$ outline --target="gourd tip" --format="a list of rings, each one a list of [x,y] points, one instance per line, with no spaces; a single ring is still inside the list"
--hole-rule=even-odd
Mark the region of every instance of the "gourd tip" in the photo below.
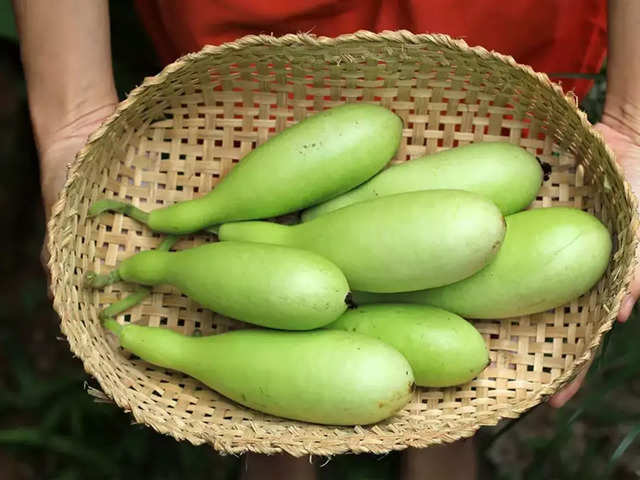
[[[90,271],[85,274],[84,281],[84,285],[88,287],[93,287],[93,284],[97,276],[96,272]]]
[[[348,307],[348,309],[353,309],[357,308],[357,304],[354,301],[353,296],[351,292],[348,292],[344,300]]]
[[[106,275],[102,275],[92,271],[86,272],[84,279],[84,285],[91,288],[102,288],[108,285],[118,282],[121,279],[117,270],[113,270],[113,271]]]
[[[89,218],[95,217],[106,211],[111,210],[114,206],[114,201],[105,199],[94,202],[89,208],[87,214]]]

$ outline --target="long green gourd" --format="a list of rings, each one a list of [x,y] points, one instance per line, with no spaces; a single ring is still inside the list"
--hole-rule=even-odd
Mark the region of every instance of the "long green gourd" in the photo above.
[[[215,242],[176,252],[166,252],[155,250],[141,252],[121,262],[117,269],[106,275],[87,274],[87,281],[90,286],[101,287],[120,280],[146,285],[170,284],[203,306],[227,316],[258,325],[272,328],[292,330],[307,330],[321,327],[335,320],[347,309],[349,298],[349,284],[340,269],[328,260],[312,252],[286,247],[245,242]]]
[[[167,329],[130,324],[122,326],[110,318],[104,324],[117,335],[123,347],[146,361],[158,366],[183,372],[195,378],[219,393],[244,406],[266,413],[285,418],[321,424],[340,425],[372,424],[391,416],[405,405],[411,397],[414,386],[412,370],[406,359],[397,351],[379,340],[358,334],[334,330],[318,330],[310,332],[282,332],[256,329],[235,331],[211,336],[187,337]]]
[[[489,363],[488,351],[484,340],[476,328],[469,322],[457,315],[432,306],[405,304],[379,304],[375,305],[364,305],[346,312],[339,319],[324,328],[337,329],[364,334],[381,340],[398,350],[410,362],[417,386],[434,387],[448,387],[467,383],[477,376]]]
[[[106,211],[116,211],[130,216],[147,225],[154,231],[176,234],[187,234],[224,222],[273,217],[305,208],[343,193],[365,181],[382,169],[395,153],[401,140],[402,123],[399,117],[386,108],[366,103],[340,105],[312,116],[276,135],[244,157],[214,189],[203,197],[156,209],[147,213],[129,204],[113,200],[99,200],[89,209],[89,215],[94,216]]]
[[[474,193],[454,190],[434,190],[399,194],[359,203],[334,211],[305,223],[289,226],[268,222],[243,222],[224,224],[218,230],[219,240],[240,240],[279,244],[313,251],[331,260],[342,270],[353,289],[382,292],[410,291],[448,284],[469,276],[484,267],[496,253],[504,236],[504,219],[496,206],[486,198]]]
[[[405,302],[425,304],[442,308],[468,318],[488,319],[495,318],[505,318],[542,312],[566,304],[587,292],[598,282],[608,265],[612,246],[611,237],[606,227],[594,216],[575,208],[553,207],[525,211],[506,217],[507,232],[501,248],[492,262],[473,276],[453,284],[429,290],[387,295],[359,292],[354,292],[355,304],[390,302]]]
[[[450,149],[399,164],[382,171],[366,182],[350,191],[307,210],[302,215],[303,222],[351,204],[397,193],[421,190],[444,189],[457,189],[475,192],[486,196],[496,204],[505,216],[526,208],[536,197],[543,179],[543,170],[536,157],[520,147],[506,142],[483,142]]]

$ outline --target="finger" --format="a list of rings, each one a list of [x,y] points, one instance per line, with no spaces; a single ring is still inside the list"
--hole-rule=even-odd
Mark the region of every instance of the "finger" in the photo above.
[[[630,316],[634,306],[636,299],[631,296],[632,295],[627,295],[623,300],[619,311],[617,317],[617,321],[623,323],[627,321]]]
[[[589,368],[584,368],[584,370],[567,386],[551,397],[548,404],[554,408],[559,408],[563,406],[573,397],[583,384],[585,378]]]
[[[626,322],[630,316],[632,312],[634,306],[640,295],[640,276],[636,276],[636,278],[632,282],[630,286],[629,293],[623,298],[617,318],[618,322]]]
[[[48,248],[48,233],[46,233],[43,241],[43,245],[41,249],[40,256],[40,261],[44,271],[46,279],[47,285],[46,287],[47,291],[47,295],[49,300],[53,300],[53,293],[51,287],[51,273],[48,267],[48,263],[50,256]]]

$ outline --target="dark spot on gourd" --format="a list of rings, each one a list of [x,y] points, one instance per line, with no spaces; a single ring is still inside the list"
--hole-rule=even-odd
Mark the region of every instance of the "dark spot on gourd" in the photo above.
[[[351,309],[357,308],[357,306],[353,300],[353,297],[351,292],[348,292],[344,300],[350,310]]]
[[[378,408],[384,408],[386,404],[385,402],[378,402]]]
[[[409,383],[408,388],[408,392],[411,393],[415,391],[416,385],[413,381]]]

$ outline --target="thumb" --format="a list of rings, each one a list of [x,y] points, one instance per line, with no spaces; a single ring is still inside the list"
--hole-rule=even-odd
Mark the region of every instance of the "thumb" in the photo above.
[[[583,383],[587,373],[590,366],[590,362],[589,365],[585,366],[578,376],[570,383],[561,390],[552,396],[549,401],[548,404],[554,408],[559,408],[565,405],[577,392],[581,387]]]

